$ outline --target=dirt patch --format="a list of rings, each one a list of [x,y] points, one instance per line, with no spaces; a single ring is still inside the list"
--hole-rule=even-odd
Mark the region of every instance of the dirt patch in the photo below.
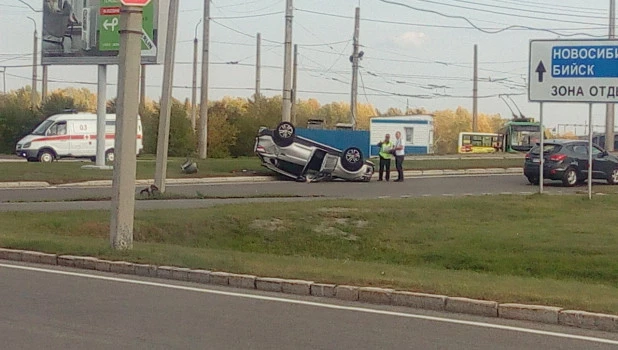
[[[355,241],[359,238],[357,235],[346,232],[336,227],[332,226],[325,222],[324,222],[314,228],[314,232],[328,236],[339,237],[345,240],[351,241]]]
[[[284,225],[284,221],[280,219],[275,218],[273,219],[268,220],[258,219],[254,220],[251,224],[250,227],[254,229],[265,230],[273,232],[277,231],[281,231],[285,229]]]

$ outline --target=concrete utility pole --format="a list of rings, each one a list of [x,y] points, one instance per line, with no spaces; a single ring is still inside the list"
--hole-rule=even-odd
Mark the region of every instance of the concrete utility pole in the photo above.
[[[195,32],[193,46],[193,65],[192,88],[192,95],[191,102],[192,106],[191,111],[191,122],[192,128],[194,132],[196,131],[197,111],[197,85],[198,63],[198,43],[197,32],[199,24],[203,21],[200,19],[195,27]]]
[[[107,65],[98,65],[97,99],[97,136],[95,166],[98,167],[105,167],[105,152],[106,124],[106,115],[107,110],[106,105],[107,99],[106,95],[107,85]]]
[[[42,68],[42,95],[41,97],[43,102],[46,100],[48,92],[48,65],[43,65]]]
[[[294,44],[293,69],[293,76],[292,93],[291,120],[294,125],[296,125],[297,99],[297,77],[298,55],[298,48],[296,44]]]
[[[32,74],[31,98],[31,107],[34,109],[38,104],[37,88],[37,84],[38,76],[37,78],[38,62],[38,42],[36,25],[36,21],[31,17],[26,17],[33,22],[34,26],[33,43],[33,51]]]
[[[257,33],[256,52],[256,72],[255,93],[255,97],[256,101],[260,96],[261,80],[261,33]]]
[[[204,0],[203,48],[202,61],[202,74],[201,89],[200,112],[200,116],[199,153],[200,159],[207,159],[208,135],[208,102],[209,56],[209,35],[210,13],[210,0]]]
[[[140,84],[140,107],[144,108],[145,107],[146,99],[146,70],[147,66],[145,65],[141,65]]]
[[[291,122],[291,110],[292,66],[292,34],[293,12],[293,0],[286,0],[285,30],[284,60],[283,94],[282,113],[282,121]]]
[[[118,105],[115,139],[115,162],[112,186],[112,200],[110,232],[110,245],[115,249],[123,250],[132,249],[133,243],[133,232],[135,204],[136,150],[139,81],[141,54],[141,45],[143,9],[139,7],[122,5],[120,19],[120,38],[118,80]]]
[[[606,106],[606,114],[605,137],[605,149],[609,151],[614,151],[614,144],[615,134],[614,130],[615,118],[615,105],[612,103],[608,103]],[[609,28],[609,39],[615,39],[615,24],[616,8],[616,4],[615,0],[610,0]]]
[[[155,180],[155,184],[161,193],[165,193],[166,179],[170,124],[170,117],[173,97],[172,92],[174,69],[175,51],[177,34],[178,12],[178,0],[170,0],[169,7],[169,19],[167,31],[162,93],[158,131],[158,137],[156,157]]]
[[[473,106],[472,127],[472,131],[477,133],[478,129],[478,45],[474,45],[474,56],[473,89]]]
[[[350,105],[351,109],[351,122],[353,129],[356,129],[357,111],[358,82],[359,58],[359,37],[360,15],[360,9],[358,6],[355,11],[355,23],[353,41],[353,53],[351,58],[352,64],[352,72],[351,101]]]

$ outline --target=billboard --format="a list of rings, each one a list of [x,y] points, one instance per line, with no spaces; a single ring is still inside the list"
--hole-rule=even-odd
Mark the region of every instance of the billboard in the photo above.
[[[42,65],[118,65],[120,14],[121,0],[43,0]],[[142,64],[159,64],[163,61],[165,38],[169,5],[169,0],[150,1],[152,2],[143,8],[142,45]]]

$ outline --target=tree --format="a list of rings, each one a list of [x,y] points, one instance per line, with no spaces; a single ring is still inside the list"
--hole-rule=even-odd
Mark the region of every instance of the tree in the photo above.
[[[25,88],[0,95],[0,153],[13,153],[17,142],[24,136],[34,129],[34,127],[44,119],[39,110],[32,110],[30,107],[30,97],[28,88]]]
[[[222,158],[230,156],[230,148],[236,144],[238,129],[229,122],[226,107],[225,101],[217,101],[212,104],[208,111],[208,156],[211,158]]]

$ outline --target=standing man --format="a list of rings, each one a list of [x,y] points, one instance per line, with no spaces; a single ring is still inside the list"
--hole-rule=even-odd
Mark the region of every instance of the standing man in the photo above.
[[[383,181],[383,174],[386,170],[385,179],[386,181],[390,181],[390,171],[392,155],[391,152],[393,148],[393,144],[390,140],[390,134],[386,134],[384,141],[378,142],[379,152],[379,177],[378,181]]]
[[[401,134],[398,130],[395,135],[396,139],[394,147],[396,164],[396,168],[398,173],[398,179],[394,182],[403,182],[404,180],[403,168],[403,164],[405,153],[405,143],[401,136]]]

